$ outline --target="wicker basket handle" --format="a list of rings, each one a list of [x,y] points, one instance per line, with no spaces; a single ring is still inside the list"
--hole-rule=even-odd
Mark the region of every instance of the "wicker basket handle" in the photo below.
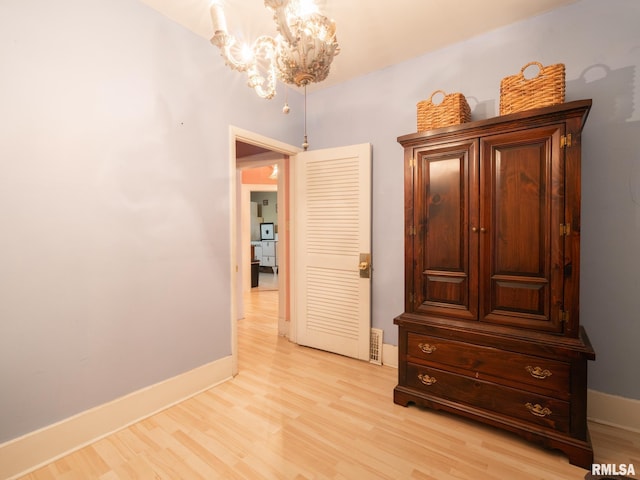
[[[533,61],[528,63],[522,67],[520,73],[524,80],[532,80],[538,77],[542,74],[544,67],[541,63],[536,61]],[[536,65],[538,67],[538,71],[537,75],[529,79],[527,79],[524,75],[525,70],[532,65]]]
[[[441,93],[442,93],[443,97],[442,101],[438,103],[438,105],[443,102],[447,95],[445,91],[439,89],[434,91],[429,98],[429,102],[435,105],[433,102],[433,98],[436,94]]]

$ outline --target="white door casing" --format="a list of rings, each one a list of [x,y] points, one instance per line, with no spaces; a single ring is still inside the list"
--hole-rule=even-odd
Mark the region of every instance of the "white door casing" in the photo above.
[[[360,273],[361,254],[371,254],[371,144],[349,146],[298,153],[293,161],[294,234],[293,270],[294,274],[293,307],[295,323],[295,341],[300,344],[368,361],[371,320],[371,279],[362,277]]]

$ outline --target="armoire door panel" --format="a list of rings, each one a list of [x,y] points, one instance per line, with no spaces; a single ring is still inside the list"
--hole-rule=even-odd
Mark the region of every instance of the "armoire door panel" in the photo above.
[[[495,310],[508,312],[510,311],[528,313],[536,315],[544,315],[545,311],[545,297],[544,293],[547,288],[546,282],[540,282],[536,283],[529,281],[523,281],[519,279],[505,278],[500,278],[494,275],[492,288],[494,289],[495,295],[493,302]]]
[[[437,303],[459,305],[465,305],[467,297],[466,295],[468,280],[468,276],[465,274],[454,275],[456,274],[446,274],[434,271],[426,271],[424,275],[425,292],[429,295],[425,300],[433,304]]]
[[[494,231],[496,235],[494,241],[497,248],[494,259],[494,274],[516,274],[532,276],[545,276],[544,247],[547,236],[548,212],[549,202],[546,191],[548,165],[544,138],[539,142],[514,147],[508,146],[504,148],[500,146],[493,147],[492,164],[494,186],[492,204]]]
[[[482,267],[479,281],[485,287],[481,306],[482,320],[546,331],[561,331],[562,325],[558,313],[560,305],[554,305],[551,294],[552,290],[562,289],[562,270],[554,267],[562,264],[561,242],[552,240],[561,220],[553,217],[562,211],[562,186],[552,184],[553,171],[562,168],[562,159],[557,145],[561,127],[555,125],[521,132],[485,137],[481,142],[482,162],[481,170],[483,195],[481,208],[485,230],[481,246]]]
[[[477,219],[477,202],[470,206],[470,196],[477,192],[477,153],[476,142],[470,143],[445,145],[419,152],[417,176],[419,185],[420,198],[416,200],[416,212],[418,219],[415,241],[418,261],[415,269],[416,301],[418,312],[439,314],[444,311],[461,318],[477,319],[477,277],[470,266],[477,262],[477,239],[470,239],[468,232],[470,220]]]

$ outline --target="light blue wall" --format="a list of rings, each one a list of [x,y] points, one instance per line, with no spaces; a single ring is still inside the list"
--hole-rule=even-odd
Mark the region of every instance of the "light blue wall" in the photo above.
[[[474,121],[499,114],[499,80],[518,71],[532,59],[545,64],[562,63],[566,65],[567,101],[592,97],[593,107],[583,135],[583,206],[582,229],[581,323],[585,326],[597,353],[597,362],[590,363],[589,387],[599,391],[640,400],[637,366],[640,362],[640,172],[640,3],[635,0],[583,0],[541,16],[506,27],[452,46],[312,94],[308,100],[310,140],[314,148],[369,142],[373,143],[373,325],[384,330],[386,343],[397,344],[397,330],[391,320],[403,310],[403,181],[402,150],[395,140],[399,136],[416,131],[415,116],[416,103],[426,98],[436,89],[462,93],[468,98]]]
[[[0,263],[0,443],[230,354],[229,124],[296,145],[302,136],[299,94],[289,95],[293,113],[281,115],[282,101],[262,101],[246,85],[246,77],[227,68],[215,47],[135,0],[1,0],[0,5]]]

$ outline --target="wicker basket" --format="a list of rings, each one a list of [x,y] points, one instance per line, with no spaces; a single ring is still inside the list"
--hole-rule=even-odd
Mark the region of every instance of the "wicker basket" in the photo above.
[[[423,100],[417,104],[417,131],[420,132],[441,127],[461,124],[469,121],[471,114],[470,108],[464,96],[460,93],[455,93],[447,94],[441,90],[436,90],[431,95],[428,100]],[[433,98],[437,93],[441,93],[445,96],[441,103],[437,104],[432,103]]]
[[[563,103],[565,99],[565,64],[559,64],[544,66],[540,63],[533,61],[523,66],[519,74],[506,77],[501,81],[500,90],[500,115],[503,115],[520,111]],[[538,76],[529,79],[524,77],[524,70],[535,64],[539,69]]]

